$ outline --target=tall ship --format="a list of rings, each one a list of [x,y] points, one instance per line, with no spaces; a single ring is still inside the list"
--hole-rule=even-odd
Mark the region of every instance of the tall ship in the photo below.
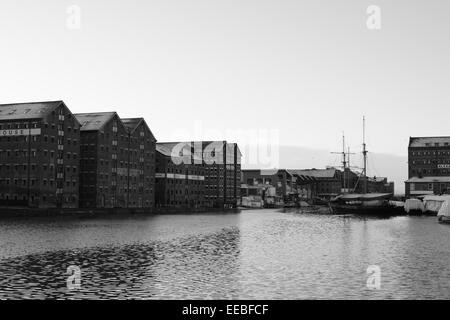
[[[365,117],[363,117],[363,148],[362,152],[363,156],[363,169],[353,189],[349,187],[345,189],[345,175],[347,164],[345,157],[345,142],[344,145],[344,159],[343,163],[344,167],[344,186],[343,193],[334,198],[330,202],[330,206],[334,214],[346,214],[369,215],[386,215],[386,216],[405,212],[401,202],[392,201],[393,195],[392,193],[369,193],[368,190],[367,163],[367,156],[368,152],[366,148],[365,129]],[[362,193],[357,193],[355,192],[360,183],[362,186]]]

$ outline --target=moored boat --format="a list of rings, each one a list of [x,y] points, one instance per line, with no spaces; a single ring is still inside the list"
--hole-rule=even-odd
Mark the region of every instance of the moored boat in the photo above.
[[[428,195],[423,198],[424,207],[424,212],[429,215],[438,215],[441,210],[445,210],[445,206],[446,202],[450,202],[450,195]]]
[[[333,213],[338,214],[376,215],[389,215],[404,214],[405,210],[405,206],[404,202],[398,201],[392,201],[393,195],[392,193],[368,193],[367,160],[367,156],[368,152],[366,148],[365,133],[365,116],[363,119],[363,148],[362,152],[364,160],[364,167],[358,180],[352,191],[349,192],[349,189],[345,188],[345,181],[344,184],[344,193],[338,196],[330,201],[330,206]],[[346,171],[348,162],[346,159],[345,146],[345,137],[343,140],[343,164],[344,172]],[[363,183],[362,188],[362,193],[355,193],[356,190],[360,181]]]
[[[438,210],[437,213],[438,222],[441,223],[450,223],[450,196],[446,195],[442,195],[444,196],[431,196],[425,197],[424,202],[429,203],[428,207],[433,209],[433,211]]]
[[[405,212],[410,215],[421,215],[425,213],[425,207],[423,202],[419,199],[407,199],[404,208],[405,208]]]
[[[398,203],[390,201],[392,194],[375,193],[361,194],[356,194],[346,194],[340,195],[330,201],[330,205],[334,214],[346,214],[369,215],[389,215],[400,214],[404,212],[404,207]]]

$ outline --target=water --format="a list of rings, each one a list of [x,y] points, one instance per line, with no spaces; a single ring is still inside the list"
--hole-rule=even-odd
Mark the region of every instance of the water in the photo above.
[[[169,215],[83,219],[69,218],[0,219],[0,299],[260,299],[450,299],[450,226],[438,224],[435,217],[395,217],[388,219],[364,218],[353,216],[335,216],[266,210],[254,210],[227,214]],[[381,268],[381,285],[379,290],[367,289],[367,269],[371,264]],[[81,288],[70,291],[67,286],[67,268],[72,265],[81,268]]]

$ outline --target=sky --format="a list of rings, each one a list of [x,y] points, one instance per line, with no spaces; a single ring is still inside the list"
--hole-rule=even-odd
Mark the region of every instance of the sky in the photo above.
[[[245,149],[245,145],[271,141],[284,150],[299,149],[300,156],[290,158],[290,153],[280,152],[278,164],[301,169],[311,164],[310,158],[319,150],[330,157],[317,159],[317,168],[340,160],[329,152],[341,150],[343,130],[352,152],[360,152],[362,140],[362,117],[366,116],[368,149],[372,154],[384,155],[406,161],[409,136],[450,135],[450,128],[445,120],[450,118],[450,41],[450,2],[445,0],[411,1],[318,0],[312,1],[288,0],[131,0],[125,1],[1,0],[0,9],[0,103],[63,100],[73,112],[117,111],[122,118],[144,116],[158,141],[225,139],[237,142]],[[366,26],[369,15],[366,10],[371,4],[380,7],[380,30],[371,30]],[[384,174],[393,170],[388,163],[368,173]],[[403,165],[396,181],[400,185],[408,176]],[[80,10],[79,20],[71,5]]]

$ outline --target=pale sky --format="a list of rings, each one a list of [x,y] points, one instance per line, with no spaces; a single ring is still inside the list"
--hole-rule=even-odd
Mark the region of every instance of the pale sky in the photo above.
[[[202,126],[205,140],[214,138],[206,132],[213,129],[220,134],[234,129],[277,130],[281,145],[333,151],[341,149],[341,134],[345,131],[352,151],[359,151],[361,142],[361,117],[366,115],[368,148],[371,152],[406,156],[409,136],[450,135],[450,127],[446,120],[450,118],[450,2],[445,0],[402,1],[320,0],[311,1],[289,0],[176,0],[80,1],[45,0],[39,1],[1,0],[0,8],[0,103],[52,100],[64,100],[72,112],[117,111],[121,117],[145,116],[158,141],[191,140],[195,134],[194,122]],[[369,30],[366,25],[368,5],[378,5],[381,10],[381,30]],[[81,29],[70,30],[65,23],[69,16],[66,11],[71,4],[81,8]],[[240,143],[242,135],[237,133],[226,138]]]

